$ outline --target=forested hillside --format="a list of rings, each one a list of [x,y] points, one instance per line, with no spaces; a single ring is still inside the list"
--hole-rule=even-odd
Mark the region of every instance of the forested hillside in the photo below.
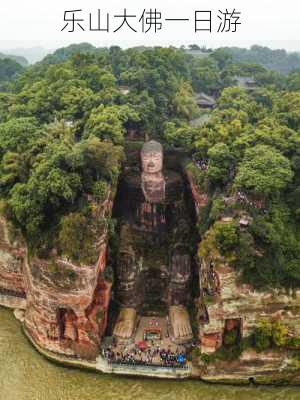
[[[272,50],[266,47],[255,45],[249,49],[245,49],[234,47],[227,47],[223,49],[231,55],[234,62],[253,63],[259,64],[263,66],[277,71],[286,74],[294,70],[300,69],[300,54],[295,52],[289,53],[283,49],[277,50]]]
[[[14,80],[24,71],[24,67],[22,66],[18,63],[8,58],[5,58],[1,59],[0,57],[0,87],[3,91],[8,85],[8,83]]]
[[[124,136],[130,128],[160,139],[166,147],[182,148],[195,160],[189,166],[202,190],[208,192],[210,200],[199,225],[199,232],[208,243],[212,235],[220,251],[242,271],[245,279],[259,286],[294,286],[300,284],[300,176],[300,72],[294,72],[287,76],[266,69],[260,65],[235,62],[225,50],[219,49],[203,59],[198,59],[179,49],[171,48],[136,49],[122,50],[118,47],[95,50],[86,45],[81,54],[76,47],[59,50],[42,62],[28,68],[0,94],[0,191],[3,211],[16,227],[21,229],[32,251],[46,253],[59,241],[58,246],[67,246],[65,236],[79,227],[88,227],[90,211],[86,195],[90,194],[102,201],[111,182],[117,179],[123,157]],[[191,126],[190,121],[201,114],[193,97],[197,91],[217,96],[217,106],[206,123],[199,127]],[[254,77],[256,84],[255,90],[247,91],[236,86],[236,75]],[[241,209],[246,212],[249,226],[246,230],[239,229],[238,217]],[[218,222],[220,218],[227,215],[233,217],[233,222],[225,230]],[[121,87],[129,88],[125,93]]]
[[[8,59],[13,61],[19,64],[23,67],[25,67],[29,65],[29,64],[26,58],[22,56],[8,54],[4,54],[0,52],[0,59]]]

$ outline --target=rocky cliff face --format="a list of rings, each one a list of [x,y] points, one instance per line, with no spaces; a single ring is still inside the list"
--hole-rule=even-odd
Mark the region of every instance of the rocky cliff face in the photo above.
[[[202,312],[200,316],[199,335],[201,343],[201,351],[208,353],[213,352],[222,345],[224,330],[231,326],[239,328],[242,337],[249,336],[253,331],[258,319],[278,319],[288,326],[289,330],[291,336],[300,337],[300,290],[288,291],[276,289],[263,291],[257,291],[250,285],[241,283],[239,272],[229,266],[225,259],[215,250],[212,255],[214,259],[203,259],[199,260],[200,273],[199,271],[201,295],[199,308]],[[208,204],[209,199],[206,193],[201,193],[200,188],[195,184],[192,173],[187,173],[187,175],[198,216],[200,215],[200,211]],[[224,218],[223,223],[231,222],[231,218]]]
[[[108,307],[110,295],[110,285],[103,277],[106,259],[106,243],[102,242],[99,249],[99,259],[97,265],[80,267],[61,259],[56,259],[56,272],[49,272],[49,264],[36,258],[26,260],[25,269],[27,296],[27,304],[25,316],[25,328],[34,340],[42,347],[55,352],[72,355],[78,355],[84,358],[94,358],[98,352],[98,347],[106,326]]]
[[[106,281],[104,277],[104,272],[106,264],[107,244],[107,230],[105,228],[94,245],[99,255],[96,265],[78,265],[65,258],[54,255],[51,260],[42,260],[35,257],[26,256],[24,272],[27,296],[27,303],[24,326],[27,331],[37,344],[43,348],[59,353],[76,356],[87,359],[95,359],[99,352],[99,346],[106,328],[110,295],[111,283]],[[93,206],[93,214],[95,218],[109,217],[112,209],[112,201],[110,196],[103,204]]]
[[[4,218],[0,218],[0,304],[13,308],[25,308],[26,306],[25,284],[24,280],[23,271],[25,251],[25,245],[20,236],[14,233],[9,225]]]
[[[241,283],[241,278],[239,272],[230,266],[218,251],[214,251],[211,259],[199,259],[200,296],[198,305],[200,353],[213,354],[224,342],[224,334],[233,329],[237,331],[239,339],[248,337],[252,334],[257,326],[257,321],[262,320],[279,321],[287,327],[289,337],[300,338],[300,290],[293,290],[276,289],[260,291],[255,290],[251,285]],[[295,379],[299,382],[299,371],[290,372],[289,365],[291,361],[287,350],[277,351],[267,351],[259,353],[249,349],[244,351],[235,361],[220,361],[201,367],[197,373],[204,379],[215,381],[247,381],[254,378],[258,381],[268,383],[282,380],[283,372],[289,371],[285,376],[290,383]],[[201,209],[208,205],[209,197],[196,185],[192,174],[187,174],[198,217],[201,218]],[[228,217],[221,223],[227,223]]]
[[[99,352],[99,346],[106,327],[110,295],[111,283],[105,280],[104,273],[106,265],[107,243],[107,229],[104,229],[101,235],[96,241],[94,245],[99,256],[97,262],[93,265],[79,265],[58,254],[54,248],[51,257],[44,259],[29,255],[26,246],[17,241],[13,244],[9,242],[7,224],[2,218],[0,227],[1,231],[0,257],[0,300],[2,305],[25,309],[24,327],[27,333],[40,347],[57,353],[89,359],[95,359]],[[94,218],[110,217],[112,206],[112,199],[111,195],[100,205],[93,204]],[[4,294],[10,302],[4,300]],[[22,304],[17,300],[22,298]]]
[[[200,189],[195,182],[195,180],[191,172],[187,170],[186,173],[187,178],[190,188],[191,192],[194,202],[196,211],[198,215],[201,209],[207,206],[208,202],[209,202],[209,198],[208,194],[203,191],[200,190]]]
[[[202,300],[205,306],[207,314],[207,320],[200,327],[201,348],[204,352],[209,353],[214,352],[222,343],[225,328],[230,328],[229,324],[237,326],[242,337],[246,337],[253,333],[258,320],[266,319],[273,320],[278,319],[288,327],[290,336],[300,337],[300,291],[288,292],[276,289],[267,291],[257,291],[249,285],[238,283],[240,282],[239,275],[234,269],[225,264],[214,267],[216,276],[218,280],[219,290],[212,296],[204,295]],[[203,264],[201,268],[206,268]]]

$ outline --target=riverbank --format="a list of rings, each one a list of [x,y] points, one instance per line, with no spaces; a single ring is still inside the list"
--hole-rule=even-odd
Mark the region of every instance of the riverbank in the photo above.
[[[4,367],[0,369],[0,398],[7,400],[38,400],[42,399],[53,400],[97,400],[101,398],[108,400],[164,400],[168,399],[177,400],[198,400],[203,397],[207,400],[214,400],[218,398],[225,400],[288,400],[299,400],[299,387],[288,386],[284,387],[243,385],[245,386],[234,385],[210,384],[204,383],[199,380],[187,379],[181,380],[159,379],[146,379],[141,377],[129,378],[123,375],[105,374],[80,367],[72,368],[64,368],[61,363],[50,362],[31,346],[20,328],[20,323],[16,321],[11,311],[0,307],[0,363]]]
[[[300,375],[299,371],[285,371],[275,370],[260,367],[257,365],[249,366],[248,371],[245,368],[240,371],[224,372],[213,372],[206,368],[196,367],[189,363],[186,368],[174,368],[143,366],[136,366],[116,364],[110,364],[100,354],[95,361],[88,361],[65,356],[45,350],[38,345],[23,326],[23,331],[26,337],[34,348],[41,354],[49,360],[55,363],[69,367],[78,368],[105,374],[113,374],[136,377],[160,379],[184,380],[191,379],[198,380],[209,383],[213,383],[237,385],[261,384],[264,385],[300,385]]]
[[[98,356],[95,362],[72,358],[48,351],[40,347],[33,339],[23,325],[22,326],[23,332],[29,341],[35,348],[37,351],[49,360],[59,364],[75,368],[81,368],[107,374],[115,374],[127,376],[170,379],[186,379],[192,377],[192,369],[190,365],[185,368],[175,368],[143,366],[134,366],[108,363],[101,355]]]
[[[275,360],[277,368],[270,364],[270,357],[266,355],[267,365],[260,365],[254,361],[252,364],[246,367],[241,364],[239,372],[236,365],[232,368],[231,364],[219,371],[213,371],[213,367],[206,368],[203,366],[196,366],[189,363],[186,369],[174,368],[143,366],[138,366],[110,364],[100,354],[94,362],[63,355],[48,351],[40,347],[29,334],[23,324],[21,324],[23,332],[30,343],[36,350],[46,358],[54,363],[68,367],[88,370],[99,373],[110,374],[115,374],[124,376],[141,377],[159,379],[165,379],[182,380],[193,379],[200,380],[204,382],[213,383],[241,385],[257,384],[268,385],[300,385],[300,371],[290,370],[283,371],[285,360],[279,364],[277,360]],[[2,306],[8,308],[12,309],[10,301],[9,306],[2,302]],[[24,307],[16,307],[21,309]]]

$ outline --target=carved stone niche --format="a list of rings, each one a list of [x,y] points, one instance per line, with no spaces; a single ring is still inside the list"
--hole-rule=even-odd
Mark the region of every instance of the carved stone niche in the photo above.
[[[240,341],[242,337],[242,319],[240,318],[231,318],[225,320],[225,324],[223,333],[223,337],[222,339],[225,346],[229,344],[229,345],[238,344]],[[228,336],[231,335],[230,338],[230,343],[228,343]]]
[[[59,327],[60,337],[61,340],[68,339],[74,341],[78,340],[78,332],[76,324],[77,323],[77,319],[76,315],[73,310],[69,309],[59,309],[58,312],[58,323]]]

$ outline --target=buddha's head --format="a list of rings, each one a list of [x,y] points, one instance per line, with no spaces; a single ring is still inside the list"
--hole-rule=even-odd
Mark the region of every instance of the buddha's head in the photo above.
[[[163,150],[162,145],[158,142],[152,140],[150,141],[145,143],[142,148],[141,153],[141,155],[142,169],[144,173],[148,173],[152,174],[157,173],[162,171],[163,161]]]

